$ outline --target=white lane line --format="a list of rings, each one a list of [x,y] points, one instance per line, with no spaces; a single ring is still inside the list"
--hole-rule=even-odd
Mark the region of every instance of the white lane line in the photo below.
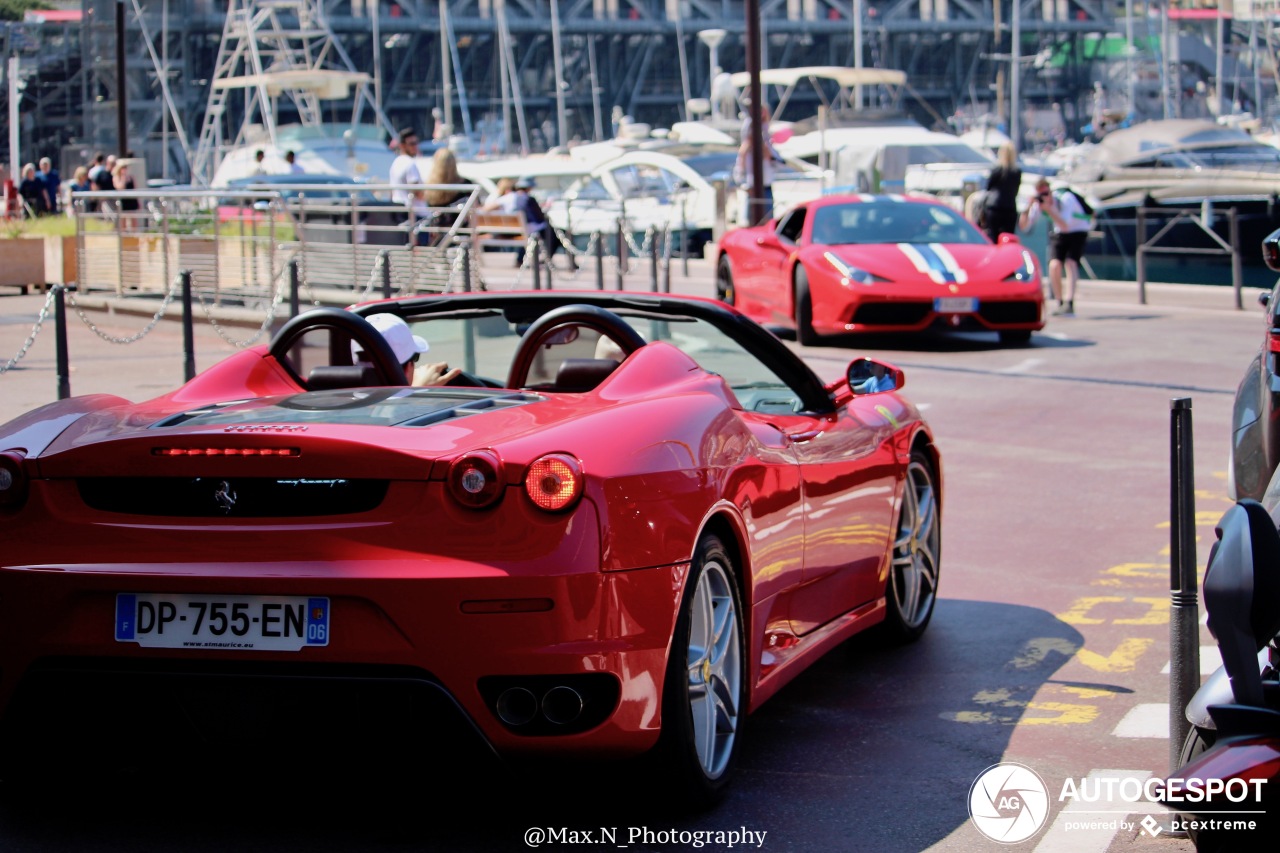
[[[1072,799],[1058,814],[1035,849],[1035,853],[1106,853],[1119,830],[1121,821],[1131,814],[1167,813],[1163,807],[1111,798],[1100,797],[1092,802],[1086,802],[1081,799]],[[1089,772],[1087,780],[1109,777],[1120,779],[1136,779],[1143,782],[1153,774],[1149,770],[1134,770],[1095,769]],[[1091,783],[1079,779],[1082,790]],[[1116,784],[1111,790],[1113,794],[1119,792]],[[1105,793],[1108,789],[1103,785],[1100,790]],[[1054,799],[1055,793],[1050,791],[1050,798]]]
[[[1112,732],[1113,736],[1132,738],[1158,738],[1169,739],[1169,703],[1150,703],[1136,705],[1128,711]]]
[[[1200,665],[1200,673],[1203,678],[1208,676],[1222,665],[1222,661],[1219,649],[1216,645],[1203,645],[1199,647]],[[1167,662],[1161,672],[1167,675],[1171,673],[1171,662]]]
[[[1045,363],[1045,359],[1035,358],[1028,358],[1019,363],[1009,367],[1000,369],[1000,373],[1008,374],[1025,373]]]

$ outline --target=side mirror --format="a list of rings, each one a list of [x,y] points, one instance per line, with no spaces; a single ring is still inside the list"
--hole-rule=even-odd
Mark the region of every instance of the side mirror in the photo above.
[[[1258,295],[1257,300],[1260,306],[1264,308],[1268,307],[1270,303],[1272,295],[1271,291],[1264,291]]]
[[[1262,250],[1264,262],[1271,270],[1280,272],[1280,230],[1276,230],[1267,236],[1262,243]]]
[[[901,369],[889,363],[870,358],[859,358],[851,362],[847,368],[846,377],[851,392],[856,395],[860,395],[892,390],[900,390],[905,384],[905,374]]]
[[[1015,244],[1020,244],[1020,239],[1014,234],[1006,232],[1003,232],[998,235],[998,245]]]

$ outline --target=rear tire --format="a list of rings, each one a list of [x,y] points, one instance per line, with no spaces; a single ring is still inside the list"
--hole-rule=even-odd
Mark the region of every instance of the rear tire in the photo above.
[[[821,339],[814,329],[812,323],[812,302],[807,275],[803,267],[798,266],[795,273],[795,317],[797,341],[804,346],[814,346],[819,344]]]
[[[692,563],[675,628],[664,687],[662,731],[656,753],[656,780],[674,796],[673,803],[685,808],[703,809],[717,802],[731,777],[739,749],[741,726],[745,719],[746,672],[742,613],[733,564],[720,538],[708,533],[701,538]]]
[[[896,528],[889,579],[886,588],[887,612],[882,628],[885,638],[892,642],[907,643],[917,640],[927,627],[935,607],[940,569],[941,528],[936,479],[931,462],[920,448],[912,451],[906,475],[904,494]]]
[[[731,306],[735,304],[735,295],[731,264],[727,255],[722,255],[717,267],[716,290],[717,299]]]

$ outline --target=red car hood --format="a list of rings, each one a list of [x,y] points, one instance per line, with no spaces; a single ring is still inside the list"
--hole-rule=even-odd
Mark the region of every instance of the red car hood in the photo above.
[[[829,252],[851,266],[868,272],[883,280],[904,283],[949,284],[963,285],[967,284],[1000,282],[1026,264],[1023,246],[1016,244],[997,245],[985,244],[919,244],[898,243],[831,246],[812,246],[807,250],[818,256],[811,260],[816,263],[828,263],[820,257]]]

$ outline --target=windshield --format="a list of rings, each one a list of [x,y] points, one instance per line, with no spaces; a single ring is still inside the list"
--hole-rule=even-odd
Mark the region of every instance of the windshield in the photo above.
[[[836,245],[907,243],[982,244],[988,239],[956,212],[945,206],[931,203],[877,199],[869,201],[821,206],[812,212],[811,242],[817,244]]]
[[[776,373],[745,347],[703,319],[614,308],[613,312],[628,322],[647,341],[666,341],[686,353],[707,371],[721,375],[745,408],[775,407],[788,411],[800,411],[800,398]],[[504,385],[525,326],[511,323],[496,311],[461,315],[435,315],[407,319],[415,333],[429,342],[430,349],[424,359],[444,362]],[[618,346],[592,329],[583,327],[575,334],[545,344],[529,370],[528,386],[553,383],[562,362],[567,359],[623,358]]]

